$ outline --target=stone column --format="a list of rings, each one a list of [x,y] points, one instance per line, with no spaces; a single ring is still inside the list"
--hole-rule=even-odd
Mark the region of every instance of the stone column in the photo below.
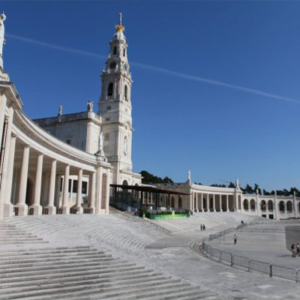
[[[13,205],[11,202],[11,198],[13,182],[14,161],[15,155],[15,149],[17,136],[13,134],[11,137],[10,143],[10,147],[9,152],[10,152],[9,159],[7,175],[6,186],[4,206],[4,217],[10,217],[14,215]]]
[[[195,196],[196,194],[196,211],[199,212],[199,199],[198,195],[200,194],[196,193]]]
[[[56,207],[54,206],[55,196],[56,175],[57,163],[56,159],[55,161],[54,159],[51,163],[50,183],[49,188],[48,204],[47,207],[48,211],[48,215],[52,215],[56,214]],[[60,181],[56,183],[59,187],[60,184]]]
[[[91,213],[94,214],[95,212],[95,200],[96,194],[95,196],[96,190],[95,184],[96,182],[96,173],[94,172],[90,174],[89,179],[89,208]]]
[[[106,206],[105,213],[108,214],[109,214],[109,207],[110,197],[109,199],[110,195],[110,171],[111,170],[107,169],[107,179],[106,194],[107,192],[106,197],[106,204],[105,208]]]
[[[219,198],[219,202],[220,212],[223,212],[222,205],[222,196],[220,193]]]
[[[213,194],[213,209],[215,213],[216,211],[216,203],[215,194]]]
[[[88,122],[87,125],[87,130],[86,147],[86,152],[91,153],[92,153],[92,128],[93,124],[92,122]]]
[[[68,164],[65,168],[64,181],[63,188],[63,192],[62,207],[62,213],[65,214],[69,214],[69,207],[68,203],[69,197],[69,183],[70,167]]]
[[[102,188],[102,169],[100,165],[97,166],[96,179],[96,187],[95,210],[95,214],[99,214],[101,210],[101,206]]]
[[[34,202],[32,206],[29,208],[33,209],[33,215],[41,215],[42,213],[42,206],[40,205],[41,197],[42,176],[43,164],[43,158],[44,158],[43,154],[38,154],[37,164],[36,169],[35,191],[34,192]]]
[[[293,207],[294,217],[296,218],[297,215],[296,212],[297,207],[296,202],[296,193],[294,190],[293,197]]]
[[[81,168],[78,173],[78,177],[77,192],[76,205],[77,213],[83,214],[82,201],[82,181],[83,171]]]
[[[201,204],[200,203],[201,206],[201,211],[204,212],[203,203],[203,193],[200,194],[200,198]]]
[[[229,206],[229,195],[226,195],[226,203],[227,207],[226,208],[228,213],[230,211]]]
[[[210,196],[211,195],[207,194],[207,212],[210,212]]]
[[[21,169],[20,180],[19,195],[17,204],[14,206],[19,209],[18,210],[18,215],[20,216],[24,216],[28,214],[28,207],[25,202],[26,202],[27,181],[28,179],[28,171],[29,163],[30,149],[29,145],[25,145],[23,151],[23,155]]]
[[[60,174],[56,175],[56,185],[55,190],[54,203],[54,207],[55,205],[57,209],[58,208],[62,206],[62,200],[63,186],[62,181],[63,183],[63,178]]]

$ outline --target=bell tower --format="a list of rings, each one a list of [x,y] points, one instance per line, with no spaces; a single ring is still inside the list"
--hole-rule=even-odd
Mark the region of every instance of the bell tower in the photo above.
[[[102,89],[99,101],[99,114],[102,120],[101,128],[104,138],[104,153],[108,160],[115,168],[113,182],[117,184],[122,184],[120,177],[120,173],[132,173],[132,161],[131,157],[132,143],[132,119],[131,92],[132,80],[128,61],[127,50],[128,47],[124,33],[125,29],[122,22],[122,12],[119,15],[119,24],[114,27],[116,31],[110,42],[110,48],[108,56],[102,75]]]

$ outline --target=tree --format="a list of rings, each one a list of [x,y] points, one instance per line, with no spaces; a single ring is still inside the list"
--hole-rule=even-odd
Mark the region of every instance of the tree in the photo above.
[[[164,183],[174,183],[172,179],[166,176],[165,178],[161,178],[154,175],[144,170],[139,173],[144,177],[142,179],[142,183],[147,184]]]

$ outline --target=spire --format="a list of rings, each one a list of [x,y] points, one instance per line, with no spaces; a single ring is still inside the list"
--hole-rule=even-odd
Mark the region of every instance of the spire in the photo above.
[[[115,26],[115,28],[117,32],[120,31],[122,32],[125,31],[125,28],[122,23],[122,14],[120,11],[119,16],[119,24]]]

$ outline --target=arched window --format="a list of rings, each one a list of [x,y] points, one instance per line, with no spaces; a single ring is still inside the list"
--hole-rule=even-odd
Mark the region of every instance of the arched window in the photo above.
[[[71,139],[67,139],[66,142],[67,144],[71,145]]]
[[[116,63],[115,62],[111,62],[110,67],[110,69],[115,69],[116,67]]]
[[[126,55],[126,51],[127,50],[123,49],[123,54],[124,58]]]
[[[269,211],[273,211],[273,202],[274,201],[270,200],[268,202],[268,209]]]
[[[262,200],[261,203],[261,211],[265,212],[266,210],[266,204],[265,200]]]
[[[107,94],[109,96],[113,96],[113,83],[109,83]]]
[[[255,211],[256,207],[255,201],[253,198],[250,202],[250,205],[251,211]]]
[[[117,47],[115,46],[113,50],[113,54],[116,55],[117,53]]]
[[[124,155],[127,156],[128,152],[128,140],[126,135],[124,138]]]
[[[283,212],[284,214],[285,210],[285,203],[282,201],[280,201],[279,204],[279,208],[280,212]]]
[[[293,209],[293,206],[291,201],[288,201],[286,205],[287,207],[287,212],[292,213]]]
[[[123,181],[123,185],[124,185],[128,186],[128,184],[127,180],[125,180]]]
[[[126,100],[128,100],[128,89],[127,85],[125,85],[124,90],[125,101]]]
[[[249,203],[247,199],[245,199],[244,202],[244,210],[248,211],[249,209]]]

